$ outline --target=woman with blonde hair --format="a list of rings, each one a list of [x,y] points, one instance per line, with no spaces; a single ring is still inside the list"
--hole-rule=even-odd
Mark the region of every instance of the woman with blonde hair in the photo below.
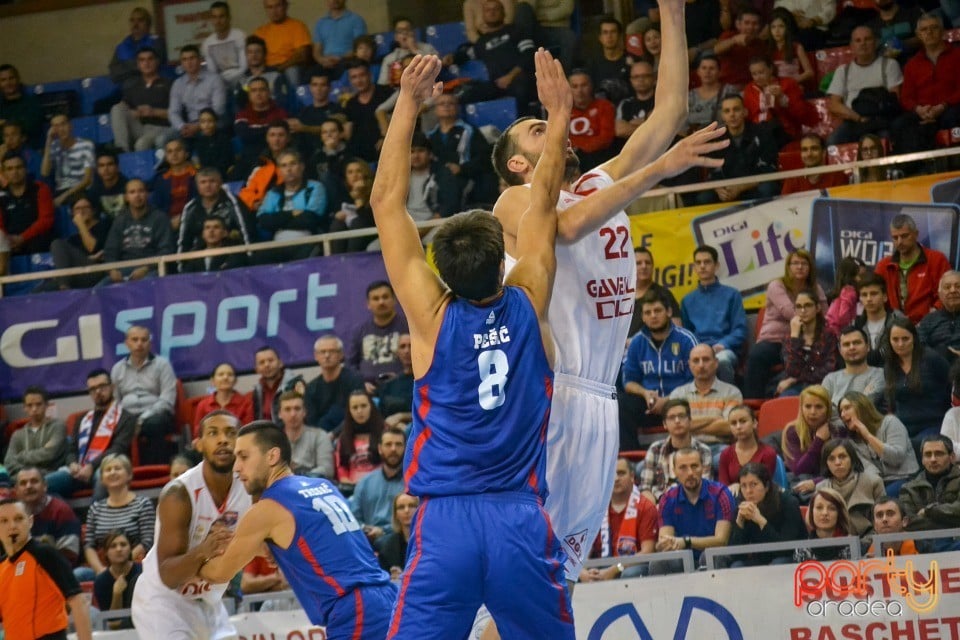
[[[837,405],[840,418],[850,433],[852,444],[866,466],[874,467],[886,486],[886,494],[897,495],[902,484],[919,471],[919,466],[906,428],[897,416],[891,414],[883,415],[878,411],[869,397],[859,391],[847,391]]]
[[[830,422],[832,411],[832,400],[829,391],[821,385],[809,385],[800,394],[800,407],[797,419],[788,424],[783,433],[781,448],[786,468],[795,476],[816,476],[820,470],[820,457],[823,445],[833,437],[841,435],[832,433]],[[815,483],[811,480],[806,481],[794,486],[794,490],[801,493],[812,491]]]

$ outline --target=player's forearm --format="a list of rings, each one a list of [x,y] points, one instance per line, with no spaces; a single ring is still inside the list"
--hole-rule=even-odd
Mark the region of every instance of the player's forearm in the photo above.
[[[200,554],[199,548],[195,548],[183,554],[167,558],[159,563],[159,575],[164,585],[171,589],[176,589],[185,582],[198,574],[205,559]],[[204,571],[203,577],[212,582],[216,582],[207,577]]]
[[[560,113],[549,113],[545,136],[544,151],[534,170],[531,183],[531,195],[528,213],[544,216],[544,223],[548,217],[553,217],[563,180],[566,161],[566,143],[571,111],[567,109],[559,109]]]
[[[78,640],[92,640],[92,627],[89,610],[85,595],[81,593],[70,598],[68,602],[72,614]]]
[[[660,65],[655,93],[655,104],[660,109],[654,109],[649,118],[658,122],[665,121],[659,126],[665,126],[671,139],[686,121],[688,113],[689,67],[687,55],[687,43],[685,27],[684,5],[675,3],[666,9],[661,9],[662,48]],[[657,152],[658,156],[662,149]]]

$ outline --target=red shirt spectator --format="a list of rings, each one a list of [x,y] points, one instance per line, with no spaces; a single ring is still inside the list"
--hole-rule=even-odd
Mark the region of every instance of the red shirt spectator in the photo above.
[[[754,10],[748,8],[743,10],[736,20],[736,29],[723,32],[715,46],[714,50],[721,63],[720,79],[721,83],[735,85],[742,88],[752,80],[749,70],[749,63],[752,58],[763,56],[768,52],[766,42],[758,38],[763,25],[760,15]]]
[[[595,98],[591,80],[585,72],[574,72],[569,79],[573,96],[573,106],[569,128],[571,145],[580,157],[581,166],[587,169],[595,167],[612,157],[615,151],[613,144],[615,137],[616,108],[608,100]]]
[[[756,124],[764,122],[779,122],[786,136],[791,140],[797,139],[802,132],[801,125],[814,126],[819,118],[815,109],[803,99],[803,90],[797,82],[789,78],[775,78],[773,64],[767,59],[753,59],[749,66],[752,81],[743,90],[744,103],[749,115],[750,121]]]
[[[960,50],[948,44],[939,54],[935,61],[931,60],[925,50],[921,50],[908,61],[904,68],[904,81],[901,89],[900,102],[905,111],[913,111],[919,105],[936,105],[945,104],[949,106],[960,104]]]

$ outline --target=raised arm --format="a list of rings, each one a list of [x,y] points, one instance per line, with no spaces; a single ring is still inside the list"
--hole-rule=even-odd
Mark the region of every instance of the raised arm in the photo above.
[[[601,166],[613,179],[617,180],[660,156],[686,122],[688,111],[689,68],[685,27],[685,0],[659,0],[662,35],[662,50],[655,94],[655,107],[648,118],[627,140],[620,154]]]
[[[440,315],[447,292],[442,282],[428,266],[418,230],[406,207],[410,178],[410,148],[419,108],[428,97],[439,94],[443,85],[435,80],[442,66],[439,57],[417,55],[402,74],[400,92],[381,152],[375,180],[372,187],[370,202],[381,242],[384,261],[389,277],[407,317],[415,344],[432,344],[439,327]]]

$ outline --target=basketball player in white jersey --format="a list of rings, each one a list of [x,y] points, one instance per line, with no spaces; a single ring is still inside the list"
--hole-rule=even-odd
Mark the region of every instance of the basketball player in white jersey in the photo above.
[[[568,156],[566,182],[558,203],[557,272],[549,314],[558,352],[548,443],[546,509],[568,556],[565,575],[570,583],[577,581],[585,555],[599,530],[612,488],[619,443],[618,416],[615,383],[633,310],[635,281],[634,254],[629,220],[622,208],[663,179],[694,166],[719,166],[720,161],[700,157],[726,145],[714,141],[724,130],[713,125],[685,139],[666,155],[661,156],[687,119],[688,59],[684,22],[684,0],[659,0],[663,44],[655,107],[644,124],[633,133],[618,156],[581,176],[579,162],[571,149]],[[493,211],[503,224],[509,272],[518,223],[529,202],[529,181],[542,151],[545,123],[535,119],[521,119],[511,125],[498,140],[493,153],[494,169],[511,186],[501,196]]]
[[[167,484],[159,498],[155,542],[143,561],[143,571],[135,587],[131,608],[134,625],[141,640],[221,640],[238,636],[222,603],[227,584],[210,584],[197,576],[204,563],[222,554],[239,519],[251,507],[251,499],[232,469],[235,461],[234,449],[240,425],[237,418],[225,410],[215,410],[201,420],[198,448],[203,455],[203,461]]]

